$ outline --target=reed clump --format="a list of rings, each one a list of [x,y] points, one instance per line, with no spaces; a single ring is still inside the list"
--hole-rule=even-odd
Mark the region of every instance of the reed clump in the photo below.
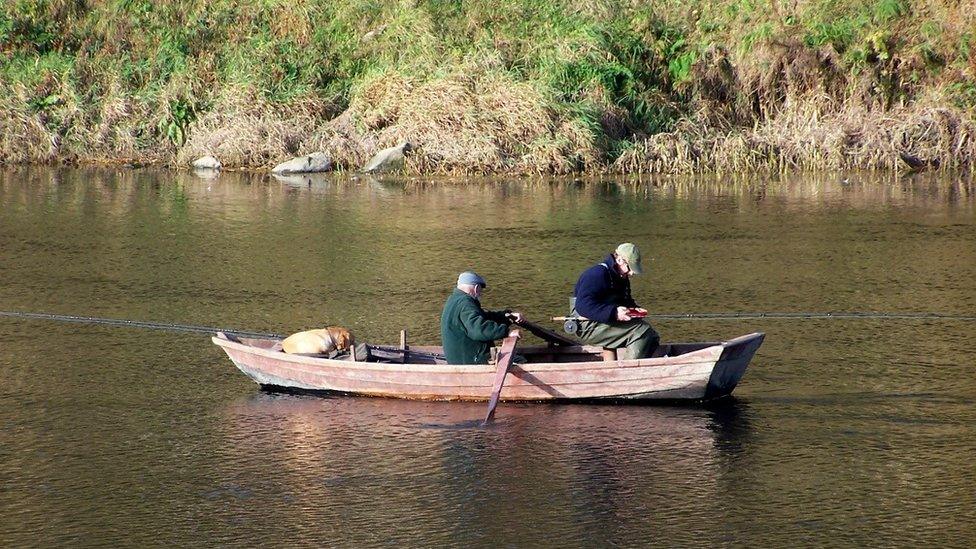
[[[538,0],[384,3],[308,0],[267,3],[151,0],[27,0],[6,3],[0,15],[0,163],[113,162],[184,165],[199,155],[214,154],[228,167],[265,168],[292,156],[324,149],[340,168],[356,169],[378,150],[406,140],[416,147],[406,166],[415,173],[676,173],[922,167],[963,170],[973,165],[976,100],[976,11],[954,0],[807,0],[584,1]]]

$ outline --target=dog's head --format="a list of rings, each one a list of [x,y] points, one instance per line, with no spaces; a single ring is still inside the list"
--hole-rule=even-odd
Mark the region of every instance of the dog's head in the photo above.
[[[343,351],[348,349],[355,344],[354,337],[348,329],[341,327],[331,326],[326,328],[326,330],[335,343],[337,351]]]

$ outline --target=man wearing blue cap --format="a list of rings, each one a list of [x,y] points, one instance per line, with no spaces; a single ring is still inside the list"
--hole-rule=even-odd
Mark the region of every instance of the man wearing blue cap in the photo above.
[[[648,314],[645,309],[639,308],[631,295],[630,278],[642,273],[640,252],[636,245],[629,243],[622,243],[602,262],[591,267],[582,273],[574,289],[575,303],[574,313],[586,318],[579,322],[578,336],[586,344],[612,349],[626,348],[628,359],[648,358],[659,345],[660,337],[650,324],[640,318]]]
[[[449,297],[444,306],[441,319],[441,330],[443,346],[447,361],[451,364],[488,364],[492,342],[505,337],[509,334],[509,327],[512,322],[522,322],[522,313],[505,311],[486,311],[481,307],[480,300],[482,290],[487,287],[485,279],[470,270],[459,274],[456,288]]]

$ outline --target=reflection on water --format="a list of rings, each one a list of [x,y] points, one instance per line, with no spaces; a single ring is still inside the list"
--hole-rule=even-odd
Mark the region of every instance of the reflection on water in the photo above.
[[[435,543],[463,540],[522,544],[532,542],[532,530],[513,532],[506,524],[525,521],[524,511],[533,509],[531,520],[548,532],[555,544],[587,538],[596,543],[636,543],[660,535],[693,543],[685,524],[673,524],[668,516],[712,514],[723,466],[735,455],[721,456],[728,450],[741,451],[747,439],[748,421],[742,421],[737,402],[720,410],[627,406],[560,406],[503,404],[496,425],[482,429],[477,421],[484,412],[484,404],[417,402],[345,397],[326,398],[258,393],[228,407],[225,435],[233,463],[247,462],[255,455],[275,465],[277,493],[261,497],[292,497],[298,507],[309,510],[309,519],[336,525],[338,538],[368,542],[372,530],[400,530],[404,541],[424,537]],[[736,423],[736,444],[726,444],[730,423]],[[241,502],[239,513],[254,504]]]
[[[976,451],[976,384],[969,350],[976,344],[972,323],[943,320],[740,319],[659,321],[655,327],[669,340],[714,340],[760,330],[768,335],[732,401],[709,407],[501,404],[494,425],[480,427],[485,405],[262,393],[203,336],[0,318],[0,545],[277,545],[291,539],[307,545],[720,545],[969,546],[976,535],[971,457]],[[413,344],[436,343],[440,308],[458,272],[473,267],[490,280],[485,305],[519,307],[537,321],[564,312],[576,275],[622,240],[635,240],[650,257],[648,274],[634,281],[635,296],[654,313],[762,311],[976,312],[976,221],[972,180],[933,174],[905,178],[847,174],[778,177],[512,180],[378,179],[336,175],[289,178],[223,173],[216,178],[148,171],[30,169],[0,171],[0,310],[61,313],[227,327],[281,333],[329,324],[349,325],[360,339],[391,344],[405,327]]]

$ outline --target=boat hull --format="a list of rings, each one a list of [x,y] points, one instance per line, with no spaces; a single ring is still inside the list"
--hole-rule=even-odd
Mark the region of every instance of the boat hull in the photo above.
[[[581,400],[619,399],[636,400],[709,400],[729,395],[742,377],[749,362],[763,340],[764,334],[756,333],[725,342],[705,345],[701,348],[678,355],[637,360],[554,362],[531,362],[512,365],[499,398],[506,401]],[[255,340],[234,341],[219,333],[212,341],[224,350],[237,367],[261,386],[307,391],[324,391],[412,399],[486,401],[491,395],[495,371],[492,365],[400,364],[349,361],[287,354],[275,349],[270,339],[256,346]]]

